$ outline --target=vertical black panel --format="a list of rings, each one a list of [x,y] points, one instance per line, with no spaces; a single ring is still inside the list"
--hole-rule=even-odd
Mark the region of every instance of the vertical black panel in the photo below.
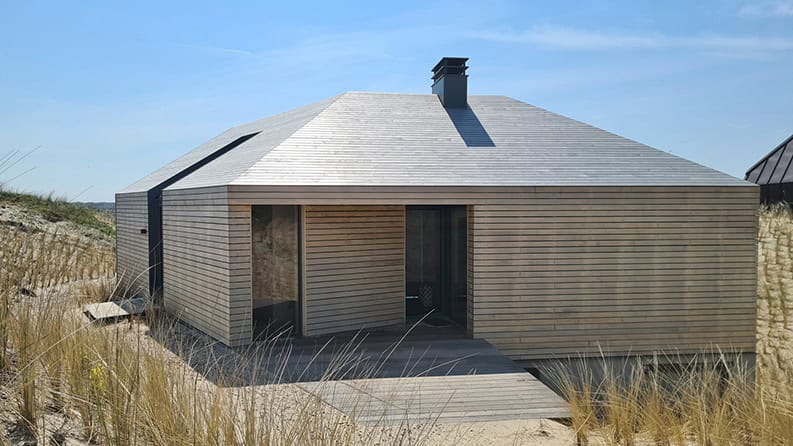
[[[162,232],[162,188],[158,187],[149,191],[147,195],[148,205],[148,239],[149,261],[149,295],[157,299],[162,296],[163,278],[163,255]]]
[[[793,183],[784,183],[779,185],[780,191],[780,199],[788,203],[788,205],[793,205]]]

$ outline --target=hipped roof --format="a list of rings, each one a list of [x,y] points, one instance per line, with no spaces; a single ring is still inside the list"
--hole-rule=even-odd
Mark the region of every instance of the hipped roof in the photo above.
[[[713,186],[749,185],[742,180],[620,136],[525,103],[504,96],[469,96],[467,109],[445,109],[435,95],[350,92],[324,101],[231,129],[125,189],[122,193],[148,190],[241,136],[259,132],[255,136],[173,184],[167,189],[183,189],[222,185],[329,186]]]

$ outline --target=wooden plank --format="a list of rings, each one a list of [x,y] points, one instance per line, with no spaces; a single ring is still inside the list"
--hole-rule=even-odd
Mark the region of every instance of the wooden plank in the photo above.
[[[143,314],[148,304],[148,298],[141,297],[123,300],[88,304],[83,306],[83,312],[92,320],[97,320],[112,321],[120,319]]]
[[[478,375],[416,377],[348,380],[328,383],[300,383],[300,387],[325,401],[363,424],[377,423],[381,424],[402,423],[407,419],[418,420],[439,416],[438,423],[467,421],[472,422],[499,419],[504,420],[561,417],[570,416],[567,403],[527,372]]]

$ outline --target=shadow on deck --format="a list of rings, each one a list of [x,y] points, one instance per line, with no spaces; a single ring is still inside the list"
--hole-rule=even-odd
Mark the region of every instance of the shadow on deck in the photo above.
[[[454,326],[433,326],[422,323],[411,327],[399,326],[316,337],[291,337],[282,336],[256,342],[244,348],[230,348],[187,326],[179,324],[167,330],[151,329],[150,335],[189,364],[196,371],[213,383],[226,386],[240,386],[334,380],[487,374],[526,372],[485,341],[466,338],[461,328]]]
[[[485,341],[467,338],[460,328],[452,326],[437,327],[422,323],[411,327],[400,326],[311,338],[278,338],[257,342],[244,349],[226,347],[194,329],[178,324],[168,330],[151,330],[150,334],[212,383],[229,387],[274,384],[294,384],[363,424],[385,424],[434,421],[451,423],[479,421],[569,417],[568,405],[545,385]]]

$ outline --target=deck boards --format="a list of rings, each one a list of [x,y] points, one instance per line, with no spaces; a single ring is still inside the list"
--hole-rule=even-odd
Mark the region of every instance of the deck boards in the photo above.
[[[370,379],[301,383],[300,387],[317,396],[362,424],[420,423],[432,421],[441,423],[528,419],[560,418],[569,417],[569,409],[565,401],[526,371],[477,375],[435,376]]]
[[[405,327],[389,327],[358,333],[349,332],[330,337],[296,339],[291,341],[291,352],[283,377],[285,382],[295,382],[304,390],[317,396],[362,424],[422,423],[432,420],[441,423],[500,420],[561,418],[570,416],[566,402],[537,379],[484,340],[465,338],[461,327],[449,326],[435,327],[420,323],[407,333]],[[329,366],[334,373],[327,374]],[[319,346],[326,347],[318,353]]]

